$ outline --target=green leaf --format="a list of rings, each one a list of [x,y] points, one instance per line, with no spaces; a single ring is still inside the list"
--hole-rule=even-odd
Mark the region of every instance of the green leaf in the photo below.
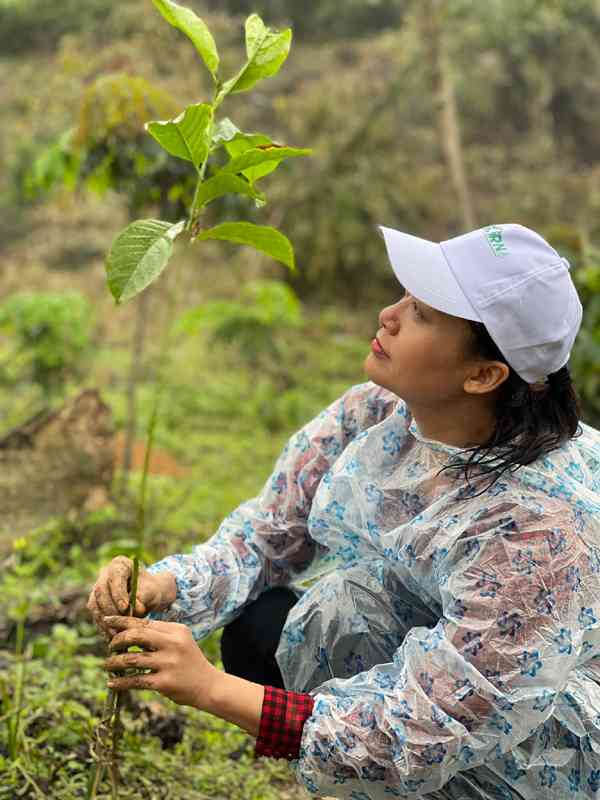
[[[219,58],[215,42],[206,24],[191,10],[179,5],[171,0],[153,0],[154,5],[166,20],[173,26],[181,31],[189,37],[215,80],[219,64]]]
[[[235,93],[248,90],[260,80],[275,75],[287,57],[291,46],[292,32],[291,27],[280,33],[266,27],[263,22],[257,14],[252,14],[246,21],[245,27],[246,35],[246,48],[248,60],[248,64],[231,91]]]
[[[250,149],[255,148],[260,145],[269,145],[273,143],[271,139],[267,135],[259,133],[244,133],[240,132],[224,144],[230,156],[237,156]]]
[[[254,57],[267,35],[268,30],[264,23],[258,14],[254,13],[248,17],[245,24],[246,44],[246,53],[249,60]]]
[[[225,148],[231,157],[238,156],[250,149],[255,148],[259,145],[265,145],[272,144],[272,140],[266,135],[259,133],[244,133],[240,132],[230,140],[225,143]],[[279,162],[274,161],[264,162],[261,166],[249,168],[247,172],[243,172],[244,176],[252,183],[270,173],[276,169]]]
[[[153,219],[135,221],[126,227],[117,237],[113,243],[107,259],[106,266],[108,285],[117,303],[125,302],[140,292],[156,279],[165,267],[172,253],[173,241],[184,230],[185,220],[175,224]]]
[[[211,105],[202,103],[188,106],[179,116],[172,120],[164,121],[152,121],[145,124],[145,128],[159,143],[164,149],[172,155],[187,160],[192,161],[197,169],[204,162],[208,154],[210,146],[210,133],[213,117],[213,110]]]
[[[293,157],[306,156],[312,153],[312,149],[306,149],[287,147],[275,144],[262,144],[255,147],[250,147],[231,159],[218,173],[233,174],[242,173],[252,183],[262,177],[276,169],[282,160]]]
[[[296,270],[293,249],[291,243],[287,237],[273,227],[267,226],[261,226],[245,222],[228,222],[204,231],[195,238],[199,240],[216,239],[229,241],[239,244],[249,245],[260,251],[265,253],[288,266],[294,273]]]
[[[278,32],[266,27],[257,14],[253,14],[247,18],[245,25],[246,37],[247,62],[235,76],[223,84],[216,99],[216,105],[219,105],[227,94],[246,91],[254,86],[258,81],[276,74],[287,57],[291,46],[292,33],[291,28]]]
[[[265,199],[264,194],[255,190],[252,185],[245,180],[237,176],[228,174],[218,174],[201,183],[198,191],[197,200],[200,205],[204,205],[217,198],[228,193],[234,193],[248,196],[256,200],[260,200],[264,205]]]
[[[230,141],[241,132],[229,118],[223,118],[213,127],[212,143],[215,147],[220,146],[221,143]]]

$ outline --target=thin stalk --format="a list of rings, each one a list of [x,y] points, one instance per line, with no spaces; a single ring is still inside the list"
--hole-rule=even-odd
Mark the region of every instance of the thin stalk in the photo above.
[[[28,710],[32,707],[31,703],[27,705],[20,708],[15,708],[0,717],[0,724],[14,717],[18,714]]]
[[[185,229],[189,231],[191,230],[194,220],[198,198],[198,195],[202,179],[200,176],[200,172],[198,169],[198,180],[196,186],[190,214]]]
[[[86,800],[92,800],[96,797],[97,791],[103,779],[106,768],[106,747],[105,742],[106,734],[113,713],[115,693],[112,689],[105,699],[101,720],[94,734],[94,740],[91,747],[91,752],[95,762],[89,778],[86,795]]]
[[[119,779],[117,770],[118,750],[118,742],[121,730],[120,713],[122,702],[122,691],[110,689],[102,718],[96,734],[96,761],[88,783],[87,800],[95,800],[99,786],[108,767],[111,784],[111,792],[113,800],[117,800]],[[154,441],[154,435],[162,391],[165,383],[166,370],[162,369],[162,375],[156,386],[152,411],[149,423],[138,505],[137,522],[137,546],[133,561],[130,596],[128,615],[133,616],[136,603],[139,573],[139,564],[144,552],[145,528],[145,514],[147,495],[147,481],[150,457]],[[162,339],[159,364],[163,367],[170,337],[166,334]]]
[[[148,428],[147,438],[138,506],[137,526],[138,532],[137,551],[134,557],[131,584],[130,604],[128,614],[132,616],[136,605],[139,573],[139,563],[143,553],[145,534],[145,518],[147,494],[147,480],[150,457],[154,441],[154,437],[160,402],[165,382],[164,371],[162,378],[158,383],[155,393],[151,415]],[[165,343],[169,341],[169,336],[164,336],[162,351],[166,350]],[[164,352],[161,352],[161,363],[164,357]]]
[[[159,368],[162,374],[156,384],[151,415],[149,422],[143,468],[138,505],[137,526],[137,547],[133,562],[130,596],[130,603],[128,611],[129,616],[133,616],[137,598],[140,561],[144,553],[146,518],[147,492],[147,481],[150,458],[154,442],[156,425],[162,396],[166,381],[165,361],[171,339],[168,331],[162,339],[159,361]],[[118,690],[112,692],[115,697],[114,709],[109,726],[111,730],[111,749],[109,758],[112,800],[117,800],[119,779],[117,770],[118,758],[118,745],[121,728],[120,714],[122,702],[122,692]],[[172,324],[175,304],[172,297],[170,315]]]
[[[209,156],[210,156],[210,143],[206,157],[198,170],[198,180],[195,191],[189,218],[185,227],[187,230],[193,233],[193,227],[196,220],[197,206],[199,189],[204,180]],[[213,114],[217,107],[215,104],[218,91],[218,86],[215,89],[213,100]],[[208,134],[209,143],[212,140],[212,134],[214,123],[214,119],[211,123]]]
[[[99,784],[103,776],[103,770],[98,762],[96,762],[89,777],[86,795],[86,800],[91,800],[96,797]]]
[[[14,761],[18,757],[18,752],[20,721],[22,709],[22,699],[24,679],[24,667],[25,665],[23,656],[25,627],[25,618],[21,617],[17,623],[16,636],[16,645],[15,654],[17,663],[16,668],[15,701],[14,709],[15,715],[10,721],[9,726],[9,739],[8,746],[10,759]]]
[[[194,238],[195,236],[195,223],[197,223],[197,215],[199,218],[201,211],[197,213],[197,198],[199,189],[204,179],[208,161],[208,153],[206,158],[202,164],[199,171],[199,176],[192,208],[190,215],[189,228]],[[209,136],[212,136],[212,125],[211,127]],[[192,237],[192,242],[195,240]]]
[[[133,616],[136,604],[139,578],[139,566],[144,554],[145,540],[147,496],[149,465],[161,401],[167,378],[166,362],[171,343],[174,318],[178,305],[176,288],[171,292],[168,315],[169,321],[168,328],[162,339],[159,357],[159,377],[156,383],[151,414],[148,426],[145,453],[138,501],[136,526],[137,530],[137,544],[133,562],[128,615]],[[87,800],[95,800],[99,786],[107,768],[111,783],[111,792],[113,800],[117,800],[119,779],[118,772],[118,744],[122,727],[120,717],[122,702],[122,691],[110,690],[105,706],[105,710],[96,738],[97,748],[96,763],[88,781]],[[201,168],[201,174],[204,174],[206,163]]]
[[[137,529],[137,551],[134,558],[131,582],[129,614],[133,616],[136,604],[139,573],[139,563],[143,553],[145,533],[145,517],[147,493],[147,480],[150,457],[154,441],[154,437],[160,402],[166,381],[165,360],[171,341],[171,331],[177,306],[176,291],[171,293],[169,313],[170,324],[162,340],[159,358],[159,369],[161,374],[156,386],[153,405],[147,433],[147,438],[138,506]],[[199,175],[192,206],[187,226],[188,230],[194,220],[199,189],[204,179],[210,152],[207,155],[198,171]],[[209,135],[212,136],[212,124]]]
[[[119,497],[124,498],[128,488],[131,468],[133,449],[138,417],[138,410],[137,387],[142,375],[142,357],[145,349],[147,324],[149,315],[149,309],[151,296],[149,292],[142,292],[136,300],[135,323],[132,342],[129,374],[127,378],[126,396],[127,410],[126,414],[127,424],[125,432],[125,436],[120,486],[118,490]]]

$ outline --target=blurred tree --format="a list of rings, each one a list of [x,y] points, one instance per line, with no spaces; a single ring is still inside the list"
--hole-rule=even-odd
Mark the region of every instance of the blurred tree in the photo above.
[[[417,6],[417,24],[421,32],[423,50],[426,55],[423,65],[431,85],[437,113],[440,141],[453,187],[456,194],[461,213],[463,231],[473,230],[477,226],[468,179],[465,171],[459,119],[452,66],[448,50],[448,33],[446,29],[450,14],[450,0],[420,0]]]
[[[346,56],[341,45],[318,68],[325,73],[318,83],[306,83],[306,91],[294,97],[294,130],[311,129],[318,138],[315,150],[321,160],[313,159],[312,174],[300,176],[295,197],[275,197],[271,212],[273,225],[295,225],[294,235],[303,266],[297,275],[284,274],[283,278],[302,296],[325,300],[337,292],[351,303],[368,304],[385,285],[395,286],[383,261],[371,282],[364,283],[364,265],[377,263],[380,243],[375,230],[376,224],[391,220],[390,207],[419,223],[425,191],[432,187],[426,170],[410,188],[414,175],[411,165],[425,146],[422,138],[400,148],[397,131],[418,114],[410,90],[420,57],[413,29],[405,26],[395,38],[393,58],[388,47],[369,48],[369,62],[360,69],[354,65],[347,70],[343,81],[338,80],[335,63]],[[363,80],[363,70],[387,76],[374,83]],[[283,115],[292,103],[284,100],[278,104]]]
[[[495,111],[489,119],[490,131],[508,131],[514,135],[547,129],[577,166],[588,166],[600,160],[600,143],[596,134],[600,121],[600,105],[597,101],[600,69],[600,51],[597,44],[600,33],[600,5],[594,0],[547,0],[543,3],[533,0],[489,0],[484,4],[475,4],[467,0],[452,0],[450,21],[455,59],[466,76],[476,78],[472,63],[482,52],[497,59],[493,76],[487,69],[485,75],[487,96],[482,109]],[[471,81],[470,95],[480,88],[476,79]],[[482,121],[474,106],[474,121]]]
[[[283,24],[290,24],[294,30],[294,34],[301,38],[310,38],[314,41],[318,41],[366,36],[383,29],[398,26],[402,21],[408,0],[306,0],[301,4],[292,0],[206,0],[203,4],[213,10],[225,10],[231,14],[249,14],[256,11],[262,16]]]
[[[114,5],[114,0],[60,0],[60,2],[47,2],[47,0],[18,0],[18,2],[0,3],[0,52],[5,56],[12,56],[31,51],[52,50],[63,35],[70,32],[94,28],[105,18]]]
[[[177,114],[179,107],[169,94],[156,88],[145,79],[118,72],[101,75],[86,88],[80,103],[78,124],[73,132],[72,147],[80,159],[78,182],[102,195],[108,190],[117,191],[124,196],[130,217],[137,215],[148,205],[158,206],[162,216],[182,216],[193,196],[194,183],[185,164],[175,163],[145,130],[144,125],[148,119],[168,118]]]

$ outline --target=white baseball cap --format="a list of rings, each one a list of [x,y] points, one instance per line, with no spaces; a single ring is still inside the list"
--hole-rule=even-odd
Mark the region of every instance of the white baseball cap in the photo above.
[[[414,296],[433,308],[454,316],[483,323],[510,366],[528,383],[543,382],[550,373],[556,372],[568,362],[571,350],[582,321],[583,309],[576,289],[569,273],[570,264],[537,233],[519,224],[502,224],[487,226],[439,243],[429,241],[379,225],[393,270],[400,283]]]

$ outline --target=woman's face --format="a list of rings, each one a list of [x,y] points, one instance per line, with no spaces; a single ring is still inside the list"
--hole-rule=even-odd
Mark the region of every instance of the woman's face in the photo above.
[[[473,367],[474,362],[464,359],[470,327],[466,320],[446,314],[423,303],[406,291],[401,300],[383,309],[379,315],[380,327],[376,335],[386,355],[379,355],[371,351],[364,362],[364,368],[371,380],[395,393],[410,405],[423,406],[438,406],[450,400],[464,396],[465,381]]]

